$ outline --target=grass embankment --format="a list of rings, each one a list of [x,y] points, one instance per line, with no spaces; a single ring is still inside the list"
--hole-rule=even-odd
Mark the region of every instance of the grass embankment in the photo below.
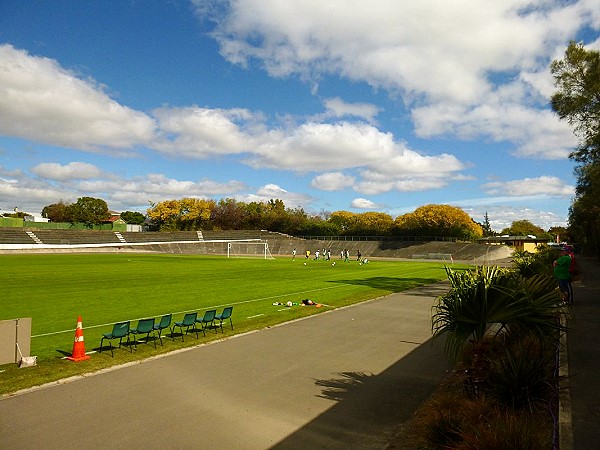
[[[362,265],[355,261],[344,262],[337,259],[330,262],[288,258],[272,260],[236,259],[190,255],[150,254],[53,254],[49,255],[0,255],[2,295],[0,302],[0,320],[32,317],[31,354],[38,357],[38,366],[20,369],[14,364],[0,365],[0,394],[95,371],[115,365],[136,361],[178,349],[262,328],[441,280],[446,277],[443,263],[381,261]],[[233,315],[234,330],[224,325],[224,333],[208,333],[197,340],[194,334],[187,335],[183,343],[180,336],[163,338],[164,346],[139,344],[133,353],[127,347],[116,350],[112,358],[106,343],[102,353],[96,353],[87,361],[74,363],[64,359],[73,350],[74,332],[78,316],[82,316],[86,352],[98,351],[103,333],[110,332],[114,322],[130,320],[135,328],[138,319],[172,313],[174,321],[181,320],[185,312],[198,311],[200,317],[205,310],[215,308],[221,311],[224,306],[234,306]],[[287,308],[272,303],[299,302],[307,297],[326,306],[320,308],[295,306]]]

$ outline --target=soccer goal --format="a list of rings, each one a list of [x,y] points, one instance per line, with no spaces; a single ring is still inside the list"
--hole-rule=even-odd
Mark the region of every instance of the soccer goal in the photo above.
[[[269,259],[274,259],[271,253],[267,242],[227,242],[227,258],[238,257],[258,258]]]

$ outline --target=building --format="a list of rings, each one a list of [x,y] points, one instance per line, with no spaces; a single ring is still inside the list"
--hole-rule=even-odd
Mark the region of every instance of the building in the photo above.
[[[502,244],[514,247],[518,251],[527,251],[531,253],[534,253],[540,245],[547,245],[549,242],[548,238],[539,238],[533,235],[523,236],[512,236],[504,235],[502,236],[492,236],[478,239],[477,242],[482,244],[491,245],[502,245]]]

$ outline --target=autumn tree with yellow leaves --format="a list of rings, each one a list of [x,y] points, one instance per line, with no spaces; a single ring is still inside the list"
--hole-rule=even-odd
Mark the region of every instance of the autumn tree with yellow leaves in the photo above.
[[[468,240],[483,237],[483,230],[480,224],[476,223],[467,213],[460,208],[447,205],[439,205],[431,204],[417,208],[414,212],[402,215],[397,217],[394,222],[394,234],[406,236],[429,236],[452,237]]]
[[[154,204],[147,211],[147,215],[158,229],[162,231],[191,230],[198,230],[206,227],[213,228],[210,223],[213,209],[215,208],[215,201],[196,198],[184,198],[179,200],[168,200]]]

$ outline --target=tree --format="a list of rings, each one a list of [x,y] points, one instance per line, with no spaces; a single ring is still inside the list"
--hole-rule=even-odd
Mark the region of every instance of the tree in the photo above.
[[[482,224],[480,224],[482,228],[484,237],[494,236],[495,232],[492,230],[491,225],[489,219],[488,212],[486,211],[484,216],[484,220]]]
[[[467,240],[471,239],[480,238],[483,234],[482,227],[478,224],[465,212],[460,208],[447,205],[426,205],[418,208],[412,213],[405,214],[397,217],[394,222],[394,233],[398,235],[411,236],[431,236],[454,237]]]
[[[356,229],[357,225],[357,214],[347,211],[335,211],[329,216],[329,221],[340,229],[342,235],[353,235]]]
[[[534,224],[528,220],[521,220],[512,222],[511,227],[503,229],[500,234],[506,234],[514,236],[520,236],[535,235],[536,237],[540,237],[546,234],[542,228]]]
[[[585,252],[591,254],[596,255],[600,254],[600,162],[591,164],[583,165],[577,168],[578,180],[576,188],[576,196],[570,208],[569,215],[569,237],[574,241],[580,243]]]
[[[562,226],[549,227],[548,232],[553,238],[553,240],[557,240],[557,242],[565,241],[568,242],[572,242],[572,239],[570,237],[569,232],[567,228]]]
[[[224,230],[235,229],[243,229],[245,220],[245,210],[246,206],[244,202],[239,202],[231,198],[226,198],[217,202],[213,210],[212,217],[213,226],[218,229]]]
[[[575,170],[577,177],[576,197],[569,211],[569,232],[571,238],[582,244],[585,252],[598,255],[600,251],[599,215],[600,209],[600,67],[600,51],[586,50],[582,43],[570,42],[563,59],[552,61],[551,68],[557,90],[551,99],[552,108],[562,120],[566,120],[573,128],[580,141],[576,150],[570,154],[570,158],[580,164]]]
[[[148,216],[157,227],[162,231],[189,230],[198,230],[203,228],[212,228],[211,218],[213,210],[215,206],[215,202],[211,200],[192,198],[184,198],[180,200],[169,200],[153,204],[147,211]]]
[[[120,214],[120,218],[128,224],[140,225],[144,223],[145,219],[145,216],[139,212],[125,211]]]
[[[66,209],[72,223],[83,223],[90,228],[94,225],[100,224],[105,221],[110,217],[107,204],[104,200],[91,197],[80,197],[76,203],[68,205]]]
[[[61,200],[57,203],[45,206],[41,212],[42,217],[46,218],[53,222],[71,222],[71,218],[67,209],[68,205]]]
[[[355,235],[370,236],[380,236],[389,235],[394,222],[391,216],[388,214],[380,212],[367,212],[356,215]]]
[[[13,218],[24,219],[28,214],[24,212],[18,211],[17,211],[15,207],[15,212],[13,213],[3,213],[2,216],[4,217]]]
[[[599,162],[600,158],[600,51],[586,50],[582,43],[570,42],[563,59],[553,61],[550,68],[555,80],[555,85],[558,90],[551,96],[551,104],[554,111],[559,115],[560,119],[565,120],[574,127],[575,132],[581,141],[577,150],[571,154],[571,158],[578,162],[583,163]]]
[[[299,230],[299,234],[307,236],[337,236],[341,234],[340,226],[328,220],[322,220],[319,216],[313,217],[305,222],[304,226]]]

